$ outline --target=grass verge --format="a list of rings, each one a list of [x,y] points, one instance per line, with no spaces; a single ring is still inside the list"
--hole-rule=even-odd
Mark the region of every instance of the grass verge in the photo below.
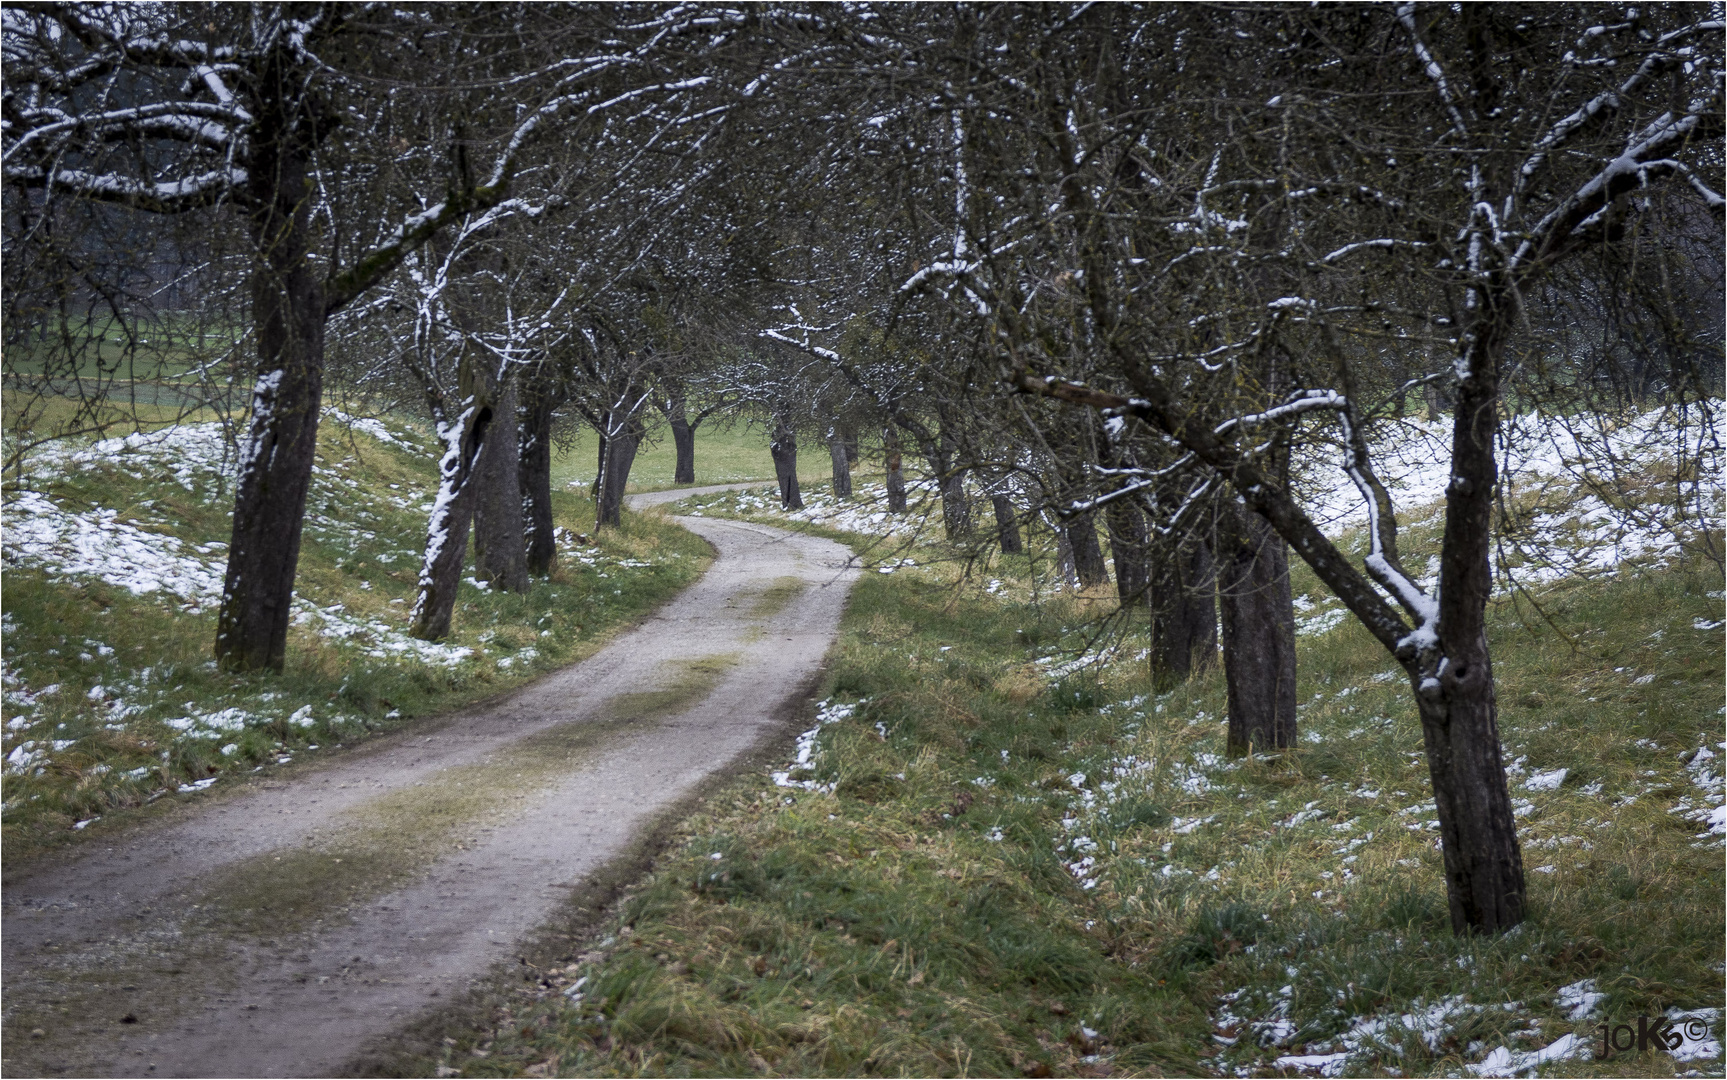
[[[1598,1023],[1691,1009],[1711,1033],[1675,1057],[1655,1050],[1593,1061],[1581,1054],[1543,1068],[1555,1075],[1719,1073],[1723,951],[1720,574],[1707,562],[1558,584],[1540,594],[1549,623],[1508,601],[1494,608],[1492,630],[1504,738],[1529,880],[1531,917],[1511,935],[1457,939],[1449,932],[1420,730],[1403,675],[1359,626],[1327,616],[1332,603],[1303,569],[1294,582],[1309,604],[1300,641],[1302,746],[1280,757],[1230,761],[1223,755],[1224,688],[1215,670],[1161,697],[1147,685],[1141,628],[1099,650],[1090,624],[1107,599],[1033,594],[1009,563],[960,586],[957,567],[931,554],[859,581],[830,671],[807,769],[747,775],[686,823],[684,837],[579,946],[537,956],[481,1023],[448,1033],[440,1053],[395,1063],[405,1075],[1105,1075],[1317,1073],[1455,1076],[1502,1047],[1515,1057],[1575,1038],[1590,1046]]]

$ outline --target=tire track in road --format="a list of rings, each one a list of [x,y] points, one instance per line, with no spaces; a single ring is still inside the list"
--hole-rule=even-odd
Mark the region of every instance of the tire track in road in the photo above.
[[[3,898],[6,1075],[301,1076],[336,1074],[367,1045],[398,1030],[467,988],[554,914],[585,879],[625,851],[654,818],[778,731],[776,715],[808,688],[831,645],[857,569],[843,545],[755,524],[710,518],[677,518],[716,547],[716,561],[697,583],[595,655],[489,705],[373,740],[309,770],[257,784],[174,822],[146,827],[104,849],[76,851],[8,881]],[[630,497],[637,509],[689,496],[686,489]]]

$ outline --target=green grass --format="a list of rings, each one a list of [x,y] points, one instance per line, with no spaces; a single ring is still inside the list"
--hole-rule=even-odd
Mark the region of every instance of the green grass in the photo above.
[[[239,325],[222,326],[213,321],[181,315],[165,315],[131,324],[129,328],[111,316],[93,314],[86,320],[71,319],[64,327],[52,327],[45,338],[26,332],[10,347],[6,365],[7,374],[41,375],[49,364],[55,377],[103,378],[123,371],[122,378],[174,378],[240,347],[247,331]],[[253,358],[241,352],[242,364]]]
[[[768,449],[769,433],[759,425],[737,419],[705,422],[695,432],[695,482],[696,486],[760,480],[773,483],[775,473]],[[674,487],[676,456],[669,429],[662,424],[652,431],[632,465],[628,491],[653,491]],[[570,443],[559,448],[553,462],[553,486],[584,488],[592,483],[597,466],[596,433],[584,426]],[[805,438],[799,448],[799,484],[814,484],[830,479],[831,467],[826,445]],[[860,471],[870,468],[867,461],[858,463]]]
[[[403,1074],[520,1075],[1043,1075],[1272,1074],[1278,1055],[1357,1049],[1349,1074],[1456,1075],[1501,1044],[1522,1051],[1670,1007],[1720,1007],[1723,960],[1722,842],[1684,811],[1708,806],[1685,765],[1701,745],[1719,756],[1722,662],[1718,633],[1694,628],[1720,616],[1720,571],[1706,562],[1554,587],[1540,597],[1559,632],[1507,602],[1491,615],[1503,737],[1520,815],[1531,915],[1515,933],[1493,939],[1450,934],[1419,729],[1402,672],[1353,622],[1300,638],[1302,746],[1278,758],[1224,759],[1222,678],[1214,671],[1160,697],[1152,692],[1131,632],[1112,661],[1056,679],[1051,662],[1084,648],[1107,598],[1066,596],[1034,604],[1022,561],[986,568],[1007,587],[989,596],[930,551],[926,566],[862,578],[844,621],[824,693],[858,709],[823,726],[810,790],[776,788],[763,773],[745,777],[685,825],[685,837],[597,928],[532,958],[536,980],[492,999],[483,1022],[451,1031],[440,1054],[397,1063]],[[1554,1075],[1671,1075],[1689,1066],[1655,1053],[1546,1067]],[[1587,978],[1605,995],[1597,1016],[1570,1021],[1554,994]],[[1427,1038],[1398,1019],[1436,1008],[1447,1017]],[[1301,568],[1294,585],[1322,611],[1331,602]],[[1557,791],[1527,791],[1523,780],[1564,767]],[[1378,1039],[1362,1037],[1361,1023],[1382,1022]]]
[[[143,592],[81,573],[58,578],[40,566],[7,563],[4,611],[6,751],[31,760],[9,765],[4,783],[4,837],[9,860],[109,830],[151,801],[197,781],[274,766],[307,749],[343,743],[507,689],[594,651],[614,629],[645,613],[695,579],[711,555],[704,542],[654,516],[626,515],[622,529],[603,531],[592,545],[574,544],[575,531],[592,531],[593,506],[575,491],[554,493],[555,519],[566,531],[556,571],[523,594],[496,593],[464,583],[457,604],[449,652],[416,654],[405,637],[435,474],[429,444],[411,428],[389,425],[406,447],[384,444],[332,421],[324,423],[296,583],[297,605],[283,674],[218,673],[211,658],[216,612],[210,599]],[[107,507],[114,527],[136,529],[141,545],[202,563],[219,583],[231,514],[232,484],[212,464],[142,447],[69,468],[36,464],[26,474],[63,511],[91,516]],[[82,832],[72,826],[101,817]]]

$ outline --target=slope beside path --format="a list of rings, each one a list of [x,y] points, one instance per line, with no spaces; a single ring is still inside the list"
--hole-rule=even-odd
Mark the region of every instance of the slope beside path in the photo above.
[[[268,780],[97,850],[85,850],[30,869],[4,891],[5,1073],[9,1075],[300,1076],[337,1074],[369,1043],[398,1030],[461,991],[551,916],[586,878],[626,851],[651,821],[783,727],[776,716],[808,689],[834,639],[856,568],[843,545],[755,524],[706,518],[680,518],[717,549],[714,564],[695,585],[597,654],[497,702],[393,734],[332,758],[321,767]],[[631,497],[636,508],[688,496],[686,489]]]

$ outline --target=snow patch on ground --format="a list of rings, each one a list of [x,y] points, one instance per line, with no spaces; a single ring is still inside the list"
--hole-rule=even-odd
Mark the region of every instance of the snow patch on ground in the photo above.
[[[379,442],[416,454],[426,454],[427,450],[418,444],[408,432],[392,432],[381,419],[367,417],[356,417],[339,409],[329,409],[324,413],[326,420],[337,422],[366,435]]]
[[[1524,1075],[1543,1065],[1573,1060],[1589,1060],[1594,1057],[1588,1041],[1574,1034],[1567,1034],[1546,1047],[1528,1052],[1516,1052],[1503,1045],[1495,1049],[1480,1063],[1466,1066],[1469,1072],[1479,1077],[1511,1077]]]
[[[1727,781],[1717,770],[1722,760],[1721,752],[1727,752],[1727,743],[1716,743],[1713,748],[1706,742],[1693,751],[1685,765],[1687,773],[1697,790],[1697,795],[1681,797],[1671,811],[1705,828],[1705,832],[1698,834],[1697,839],[1727,838]]]
[[[98,580],[142,596],[154,593],[175,597],[192,614],[220,604],[226,568],[226,544],[195,544],[152,529],[150,519],[121,520],[120,511],[108,507],[70,508],[39,491],[26,490],[9,498],[4,507],[4,536],[0,540],[0,555],[7,566],[36,567],[54,581]],[[167,473],[188,490],[212,495],[233,479],[234,463],[222,425],[206,423],[104,440],[82,447],[51,443],[30,460],[33,471],[70,472],[112,467],[138,480],[157,480]],[[470,649],[420,641],[378,620],[358,618],[336,607],[320,608],[297,595],[293,620],[325,637],[353,644],[370,657],[410,656],[433,666],[452,666],[473,655]],[[341,540],[358,550],[377,541],[377,534],[357,523],[372,516],[362,508],[354,510],[354,523],[308,513],[307,530],[322,537],[341,532]],[[314,504],[345,497],[342,489],[356,486],[337,470],[318,467],[314,477]],[[412,444],[377,420],[357,419],[335,410],[328,415],[372,437],[412,450]],[[413,553],[383,552],[378,561],[418,557]],[[409,500],[392,497],[404,509]]]
[[[161,591],[198,607],[213,604],[220,600],[223,572],[176,537],[148,531],[118,519],[118,510],[98,507],[83,511],[67,511],[39,492],[25,490],[6,502],[0,551],[7,565],[41,567],[53,581],[92,577],[139,595]]]
[[[1502,583],[1530,587],[1575,575],[1611,572],[1628,560],[1658,565],[1680,554],[1681,539],[1705,529],[1720,530],[1725,522],[1722,452],[1713,416],[1691,409],[1681,416],[1668,409],[1655,409],[1627,418],[1557,418],[1526,414],[1508,421],[1501,435],[1502,480],[1508,491],[1507,505],[1523,505],[1504,551],[1494,550],[1495,571]],[[1381,426],[1373,440],[1374,467],[1403,515],[1440,507],[1449,479],[1451,418],[1430,421],[1410,418]],[[1338,463],[1331,458],[1304,471],[1295,481],[1304,505],[1330,537],[1367,525],[1368,505]],[[1698,466],[1700,481],[1675,488],[1671,478],[1679,446]]]
[[[766,515],[779,520],[796,521],[885,540],[908,540],[928,534],[940,515],[933,482],[921,481],[906,484],[908,511],[900,515],[887,511],[887,489],[884,483],[856,484],[852,499],[842,500],[823,490],[803,494],[804,508],[797,510],[782,510],[777,487],[768,484],[759,491],[751,489],[698,498],[700,508],[695,514],[714,512],[743,516]],[[902,565],[912,565],[910,560],[888,559],[876,565],[883,572],[890,572]]]
[[[851,718],[865,702],[839,703],[826,699],[818,703],[816,725],[797,736],[795,760],[784,770],[772,771],[771,776],[775,786],[831,794],[836,784],[823,782],[806,776],[794,779],[794,774],[811,774],[819,762],[820,754],[818,739],[823,726]]]
[[[296,598],[293,623],[313,629],[321,636],[353,645],[365,655],[374,658],[410,656],[432,666],[451,667],[474,655],[471,648],[421,640],[410,636],[401,627],[393,627],[379,620],[354,616],[345,612],[340,604],[321,608],[304,599]]]

